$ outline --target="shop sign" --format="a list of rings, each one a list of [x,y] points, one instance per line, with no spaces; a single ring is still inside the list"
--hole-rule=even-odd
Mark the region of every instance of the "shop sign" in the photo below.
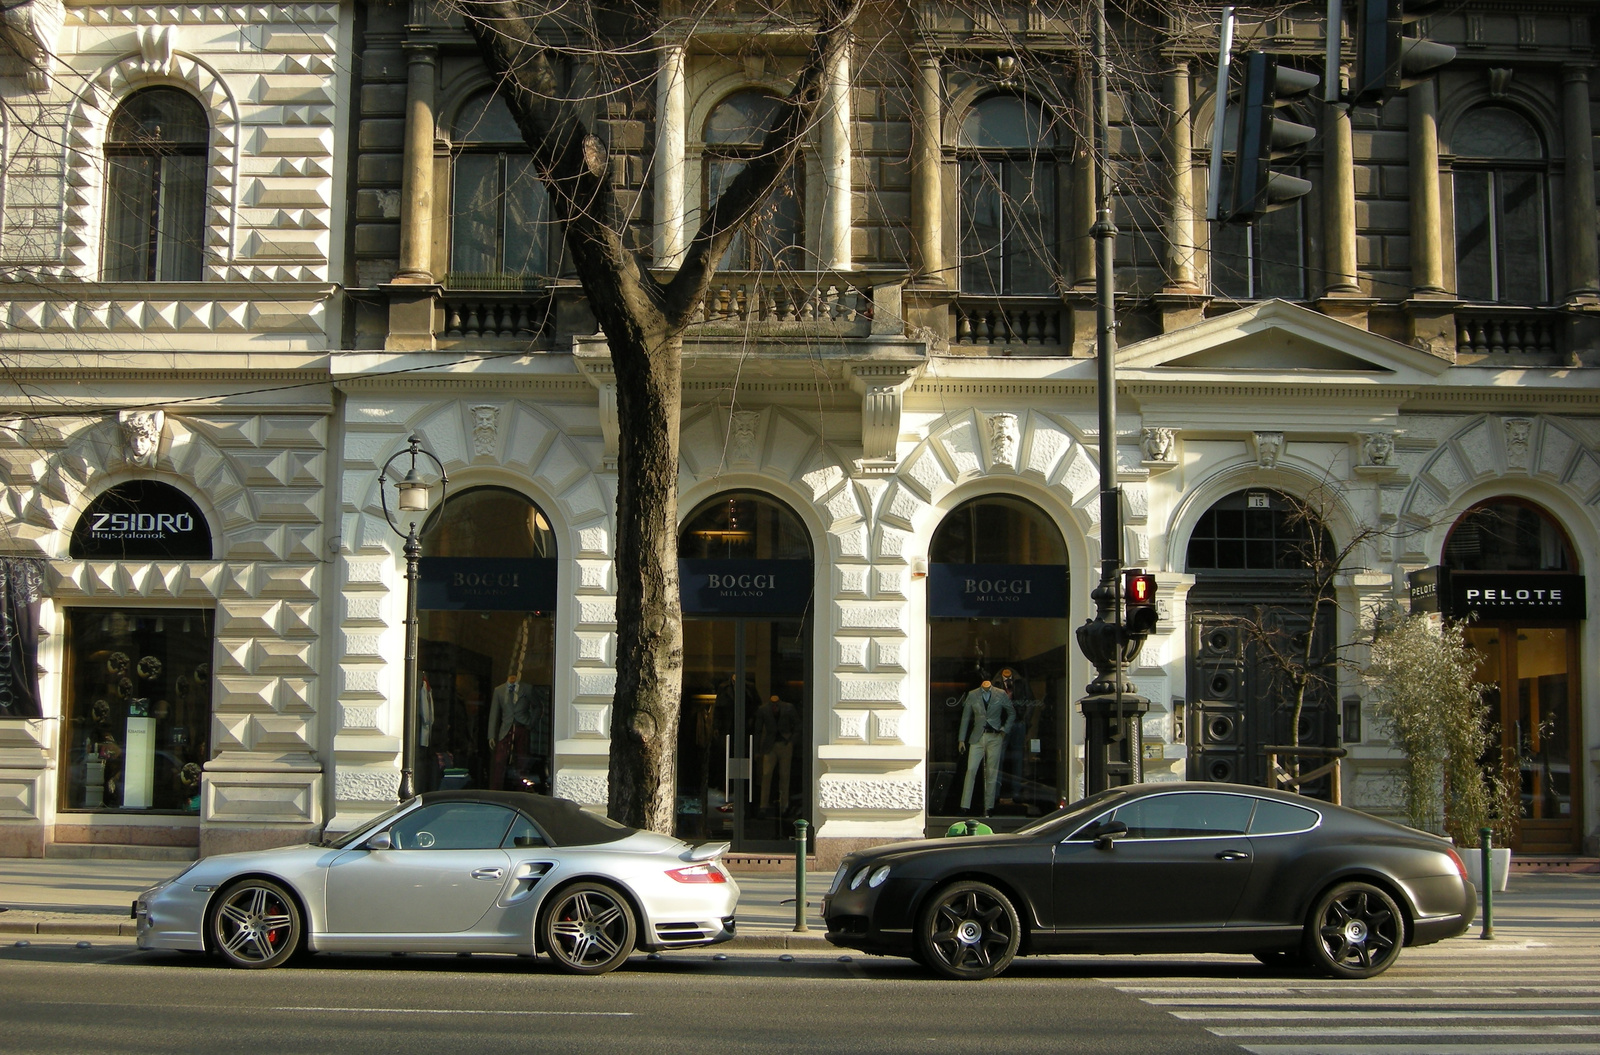
[[[1068,615],[1067,592],[1068,575],[1065,565],[954,564],[934,563],[930,566],[928,580],[928,615],[936,618],[977,617],[1063,618]]]
[[[112,487],[95,498],[84,511],[74,526],[68,554],[75,559],[119,560],[124,559],[212,559],[212,539],[208,523],[194,501],[176,487],[156,480],[134,480]]]
[[[739,614],[744,615],[791,615],[804,613],[812,600],[813,564],[806,560],[750,560],[682,559],[678,561],[682,610],[687,615]]]
[[[500,611],[547,611],[554,609],[557,593],[557,561],[549,558],[482,558],[424,557],[419,560],[418,608],[425,610]]]
[[[1472,617],[1485,621],[1522,620],[1581,620],[1586,618],[1586,592],[1584,576],[1562,573],[1453,571],[1439,565],[1408,574],[1412,612],[1439,612],[1450,619]]]

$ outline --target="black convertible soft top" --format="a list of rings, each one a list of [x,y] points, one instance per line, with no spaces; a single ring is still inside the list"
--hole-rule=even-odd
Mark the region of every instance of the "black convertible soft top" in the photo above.
[[[431,791],[420,796],[424,804],[448,801],[478,801],[499,804],[527,814],[539,827],[552,845],[562,846],[594,845],[618,841],[634,833],[638,830],[585,810],[572,800],[525,792],[483,790]]]

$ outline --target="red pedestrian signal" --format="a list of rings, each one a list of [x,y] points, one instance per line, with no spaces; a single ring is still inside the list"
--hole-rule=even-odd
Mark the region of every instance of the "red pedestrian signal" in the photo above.
[[[1156,577],[1142,569],[1130,569],[1124,572],[1124,587],[1123,594],[1125,610],[1124,629],[1130,638],[1143,638],[1155,629],[1159,617],[1155,599],[1158,587]]]

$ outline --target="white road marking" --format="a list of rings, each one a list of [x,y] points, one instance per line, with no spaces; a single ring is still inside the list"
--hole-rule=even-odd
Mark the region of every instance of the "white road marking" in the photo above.
[[[486,1015],[552,1017],[634,1017],[633,1012],[607,1011],[502,1010],[418,1008],[327,1007],[309,1006],[276,1006],[265,1010],[282,1012],[411,1014],[416,1015]]]

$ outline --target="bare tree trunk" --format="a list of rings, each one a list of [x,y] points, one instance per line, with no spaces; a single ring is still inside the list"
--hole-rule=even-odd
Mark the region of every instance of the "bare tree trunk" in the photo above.
[[[677,507],[682,337],[672,336],[652,351],[613,344],[619,418],[628,426],[619,430],[616,563],[617,587],[617,683],[611,721],[609,815],[625,822],[668,834],[672,831],[675,811],[676,745],[680,710],[683,645],[677,557]]]

